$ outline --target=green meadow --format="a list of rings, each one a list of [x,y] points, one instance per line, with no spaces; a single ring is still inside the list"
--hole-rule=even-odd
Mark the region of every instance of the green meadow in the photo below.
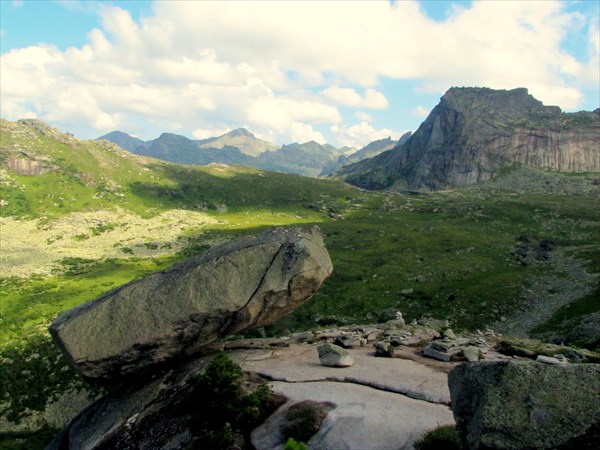
[[[0,414],[8,431],[0,436],[0,447],[28,429],[44,431],[49,426],[43,413],[48,403],[85,386],[52,343],[46,327],[58,314],[116,287],[161,269],[223,241],[276,226],[320,226],[334,265],[334,273],[311,300],[265,331],[271,336],[311,328],[389,320],[399,310],[409,322],[424,315],[449,320],[453,328],[473,330],[506,326],[528,313],[527,334],[547,338],[567,336],[586,315],[600,312],[598,297],[598,188],[594,174],[564,175],[515,166],[485,184],[459,190],[433,193],[366,192],[336,180],[307,178],[227,165],[185,166],[137,157],[108,144],[77,140],[54,130],[3,121],[0,137],[2,246],[9,250],[1,257]],[[47,172],[33,176],[13,168],[19,161],[48,168]]]

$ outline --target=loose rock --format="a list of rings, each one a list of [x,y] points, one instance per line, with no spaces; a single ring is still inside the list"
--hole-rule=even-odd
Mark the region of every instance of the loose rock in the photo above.
[[[354,365],[354,360],[346,350],[336,345],[327,343],[317,347],[318,354],[322,365],[333,367],[348,367]]]
[[[394,346],[389,342],[377,342],[375,346],[375,356],[380,357],[393,357],[394,351]]]

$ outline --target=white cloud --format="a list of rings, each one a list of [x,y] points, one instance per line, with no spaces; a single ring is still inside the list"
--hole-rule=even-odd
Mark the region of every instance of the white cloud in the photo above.
[[[369,114],[365,113],[361,111],[357,111],[355,114],[355,117],[361,121],[367,122],[371,122],[373,119],[373,117]]]
[[[566,12],[561,2],[474,2],[470,8],[455,8],[445,22],[431,21],[414,1],[401,1],[392,6],[387,2],[154,2],[151,15],[136,21],[125,10],[106,4],[94,7],[102,17],[102,28],[90,31],[87,46],[62,51],[50,46],[36,46],[4,53],[1,58],[1,115],[11,120],[30,114],[69,130],[72,124],[89,127],[90,137],[135,123],[139,134],[150,139],[171,123],[196,134],[246,124],[254,133],[284,143],[301,136],[320,139],[323,135],[314,129],[315,123],[324,125],[340,139],[348,132],[348,145],[363,145],[365,140],[383,137],[392,130],[374,130],[370,114],[351,111],[360,122],[352,126],[340,126],[344,119],[338,107],[375,110],[389,107],[380,80],[417,80],[420,91],[443,93],[450,86],[528,87],[533,95],[546,103],[574,109],[582,103],[584,89],[598,89],[600,44],[596,19]],[[587,60],[578,59],[561,48],[562,39],[586,25],[589,32]],[[418,106],[412,114],[425,113]]]
[[[329,87],[322,92],[324,96],[341,105],[350,107],[359,108],[384,109],[388,107],[388,103],[386,97],[380,92],[374,89],[367,89],[362,97],[355,89],[351,88]]]
[[[388,129],[381,129],[377,130],[373,126],[363,120],[362,122],[349,126],[338,127],[335,131],[331,130],[335,133],[339,144],[345,146],[360,148],[373,141],[390,137],[397,140],[404,132],[399,132]]]
[[[310,141],[314,141],[320,144],[325,144],[326,140],[320,132],[313,130],[312,126],[310,125],[299,122],[294,122],[291,126],[291,133],[292,141],[295,142],[302,143]]]
[[[24,3],[23,0],[12,0],[12,5],[14,9],[22,7]]]
[[[232,129],[224,128],[217,128],[203,129],[199,128],[192,131],[192,136],[197,139],[201,140],[213,137],[217,137],[227,133]]]

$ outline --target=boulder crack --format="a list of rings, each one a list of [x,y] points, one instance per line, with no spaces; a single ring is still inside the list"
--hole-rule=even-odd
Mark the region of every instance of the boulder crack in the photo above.
[[[297,380],[290,380],[284,377],[280,377],[270,374],[262,372],[256,372],[260,377],[268,381],[281,382],[295,384],[325,382],[331,382],[355,384],[381,391],[404,396],[416,400],[437,405],[441,405],[450,406],[450,401],[445,401],[441,400],[437,401],[427,398],[423,394],[424,392],[414,390],[414,389],[406,387],[396,387],[352,377],[339,377],[333,376],[324,378]]]

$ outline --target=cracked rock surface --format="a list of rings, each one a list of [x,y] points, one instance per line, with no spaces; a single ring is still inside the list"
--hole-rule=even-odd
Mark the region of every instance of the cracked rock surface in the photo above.
[[[153,372],[162,364],[194,354],[223,337],[275,321],[309,299],[332,272],[332,264],[318,227],[307,230],[293,229],[279,229],[254,236],[244,237],[222,245],[142,279],[131,282],[111,291],[92,301],[69,310],[55,320],[50,327],[51,334],[79,371],[87,378],[109,381],[135,374]]]
[[[252,444],[259,450],[280,450],[286,441],[281,431],[287,409],[292,405],[305,400],[334,403],[336,407],[327,415],[320,429],[307,443],[308,449],[411,449],[415,441],[428,431],[440,425],[454,424],[452,412],[448,405],[450,400],[446,373],[414,361],[397,358],[375,358],[373,347],[362,347],[347,350],[356,363],[351,367],[337,368],[321,366],[315,345],[293,345],[271,351],[269,357],[259,358],[254,354],[252,359],[240,361],[244,369],[258,373],[264,378],[269,379],[272,390],[288,398],[288,402],[252,433]]]
[[[396,358],[375,358],[373,347],[363,347],[347,350],[355,362],[352,367],[338,368],[326,367],[320,364],[315,345],[290,345],[290,347],[275,350],[270,358],[241,362],[242,367],[246,370],[254,372],[269,380],[293,383],[302,383],[324,381],[347,383],[369,386],[376,389],[405,395],[412,398],[432,403],[448,405],[451,401],[447,381],[447,374],[414,361]]]

